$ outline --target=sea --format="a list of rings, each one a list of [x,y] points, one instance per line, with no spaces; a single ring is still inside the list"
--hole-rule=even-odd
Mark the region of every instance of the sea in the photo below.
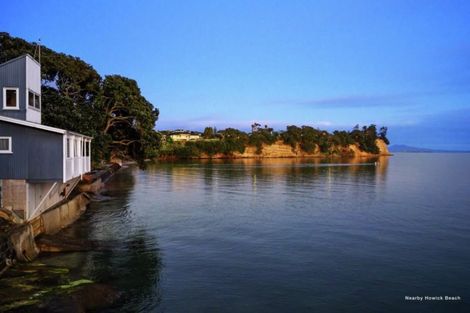
[[[70,281],[80,279],[108,285],[120,292],[120,298],[113,306],[100,308],[98,312],[362,312],[470,312],[470,154],[450,153],[397,153],[393,156],[368,159],[276,159],[202,160],[149,163],[145,169],[130,165],[123,168],[110,179],[101,194],[96,195],[79,221],[64,231],[64,235],[96,243],[96,248],[80,252],[43,254],[35,261],[38,266],[67,269]],[[34,295],[24,290],[24,299],[36,298],[42,287],[37,285]]]

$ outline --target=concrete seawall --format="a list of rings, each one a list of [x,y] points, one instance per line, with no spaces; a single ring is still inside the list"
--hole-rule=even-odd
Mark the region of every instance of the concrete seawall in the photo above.
[[[9,236],[9,239],[15,252],[16,260],[24,262],[30,261],[37,257],[40,251],[36,245],[35,238],[43,234],[54,234],[75,222],[86,210],[89,199],[85,194],[81,193],[52,208],[43,213],[31,221],[17,226],[12,229]]]
[[[0,243],[1,246],[5,248],[2,252],[4,260],[0,260],[4,267],[11,264],[14,259],[23,262],[28,262],[36,258],[40,252],[35,240],[37,236],[46,235],[53,235],[77,221],[86,210],[90,199],[89,193],[96,193],[103,188],[105,181],[111,177],[120,167],[113,165],[104,170],[90,174],[75,188],[68,198],[45,210],[39,215],[27,222],[19,221],[14,222],[12,218],[10,218],[8,210],[4,210],[0,216],[8,225]],[[0,267],[0,273],[4,270]],[[16,215],[12,214],[13,218]]]

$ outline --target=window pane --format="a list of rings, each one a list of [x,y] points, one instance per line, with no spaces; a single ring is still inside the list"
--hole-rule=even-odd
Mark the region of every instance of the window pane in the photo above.
[[[40,97],[39,95],[35,95],[35,103],[34,101],[35,105],[35,108],[40,109]]]
[[[30,90],[28,93],[28,105],[32,107],[34,107],[34,103],[35,105],[34,100],[35,102],[34,95],[35,97],[34,92],[33,94]]]
[[[11,90],[6,90],[6,107],[15,107],[17,106],[16,95],[16,90],[13,90],[9,89]]]
[[[70,158],[70,139],[67,139],[66,142],[66,154],[67,158]]]
[[[0,151],[8,151],[10,150],[9,145],[9,139],[0,139]]]

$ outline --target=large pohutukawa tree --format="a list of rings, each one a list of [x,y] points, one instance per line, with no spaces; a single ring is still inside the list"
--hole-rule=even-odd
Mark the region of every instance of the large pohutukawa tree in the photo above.
[[[104,139],[110,147],[110,151],[116,155],[129,155],[135,159],[140,160],[150,157],[155,156],[159,147],[160,139],[158,134],[154,131],[154,127],[159,115],[159,111],[148,101],[142,95],[136,81],[128,78],[117,75],[106,76],[102,84],[101,91],[97,99],[97,106],[101,112],[101,122],[102,132]]]

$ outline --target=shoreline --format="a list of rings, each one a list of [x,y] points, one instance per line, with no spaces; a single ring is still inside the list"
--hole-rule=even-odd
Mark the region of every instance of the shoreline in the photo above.
[[[337,154],[333,155],[323,154],[308,155],[292,156],[262,156],[264,155],[257,156],[253,156],[225,155],[221,156],[217,155],[213,156],[182,157],[175,156],[163,157],[158,157],[153,160],[160,161],[168,161],[191,160],[231,160],[252,159],[256,159],[260,160],[265,159],[312,159],[335,158],[349,159],[360,158],[368,158],[385,157],[392,156],[395,154],[389,153],[380,153],[382,154],[359,155],[343,155]]]

